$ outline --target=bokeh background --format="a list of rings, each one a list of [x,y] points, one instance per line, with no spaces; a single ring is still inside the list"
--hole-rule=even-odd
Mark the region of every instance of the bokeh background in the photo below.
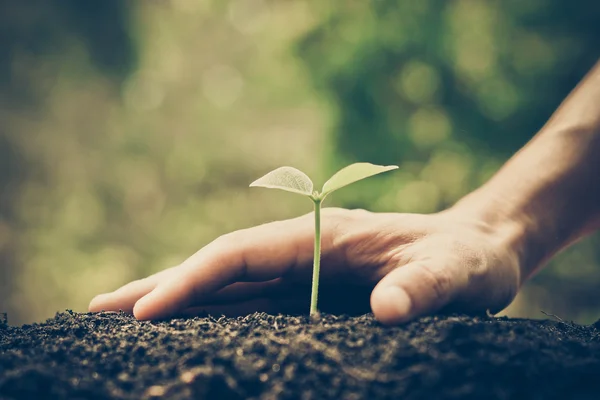
[[[382,211],[433,212],[447,207],[491,176],[508,157],[532,137],[600,55],[600,2],[549,0],[372,0],[150,0],[144,1],[0,0],[0,311],[8,312],[11,325],[42,320],[65,308],[83,312],[92,296],[178,263],[221,234],[273,220],[297,216],[312,210],[307,200],[285,193],[248,189],[249,182],[281,164],[300,168],[320,182],[344,164],[357,161],[401,165],[401,170],[354,185],[337,193],[329,204]],[[548,268],[531,280],[505,314],[545,319],[542,310],[583,324],[600,318],[600,238],[596,235],[580,242],[556,258]]]

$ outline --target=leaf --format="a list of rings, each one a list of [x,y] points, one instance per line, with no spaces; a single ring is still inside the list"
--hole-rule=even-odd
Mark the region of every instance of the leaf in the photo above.
[[[310,178],[301,171],[295,168],[286,166],[275,169],[250,184],[251,187],[262,187],[278,189],[310,196],[313,194],[313,184]]]
[[[354,163],[342,169],[336,173],[324,184],[322,192],[323,197],[332,192],[338,189],[360,180],[364,179],[368,177],[398,168],[399,167],[394,165],[386,166],[382,166],[369,163]]]

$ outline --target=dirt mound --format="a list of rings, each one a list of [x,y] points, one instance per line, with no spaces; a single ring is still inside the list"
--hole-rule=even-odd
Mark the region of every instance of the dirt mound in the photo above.
[[[369,314],[357,317],[326,315],[313,322],[304,317],[256,313],[242,318],[204,317],[156,322],[140,322],[123,313],[80,314],[66,311],[41,324],[12,327],[0,321],[0,399],[79,398],[84,399],[135,399],[144,398],[193,399],[384,399],[600,399],[600,324],[585,326],[562,322],[462,316],[427,317],[399,327],[383,327]]]

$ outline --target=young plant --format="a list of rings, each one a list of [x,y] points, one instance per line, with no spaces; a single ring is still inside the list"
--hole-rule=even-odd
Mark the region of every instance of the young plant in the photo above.
[[[311,199],[314,205],[315,232],[312,286],[310,310],[311,317],[317,312],[317,308],[321,249],[321,238],[320,219],[321,205],[326,196],[336,190],[355,182],[377,174],[398,168],[398,165],[382,166],[369,163],[356,163],[348,166],[335,173],[323,186],[321,192],[313,190],[313,183],[309,177],[301,171],[292,167],[286,166],[275,169],[250,184],[251,187],[262,187],[279,189],[303,195]]]

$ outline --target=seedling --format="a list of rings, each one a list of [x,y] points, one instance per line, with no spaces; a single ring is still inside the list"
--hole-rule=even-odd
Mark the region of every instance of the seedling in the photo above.
[[[251,187],[262,187],[278,189],[303,195],[311,199],[314,205],[314,217],[315,225],[313,271],[310,311],[311,316],[317,313],[317,308],[321,250],[321,231],[320,223],[321,205],[326,196],[336,190],[355,182],[377,174],[398,168],[398,165],[382,166],[369,163],[356,163],[348,166],[335,173],[323,186],[321,192],[314,190],[312,181],[306,174],[295,168],[287,166],[277,168],[250,184]]]

